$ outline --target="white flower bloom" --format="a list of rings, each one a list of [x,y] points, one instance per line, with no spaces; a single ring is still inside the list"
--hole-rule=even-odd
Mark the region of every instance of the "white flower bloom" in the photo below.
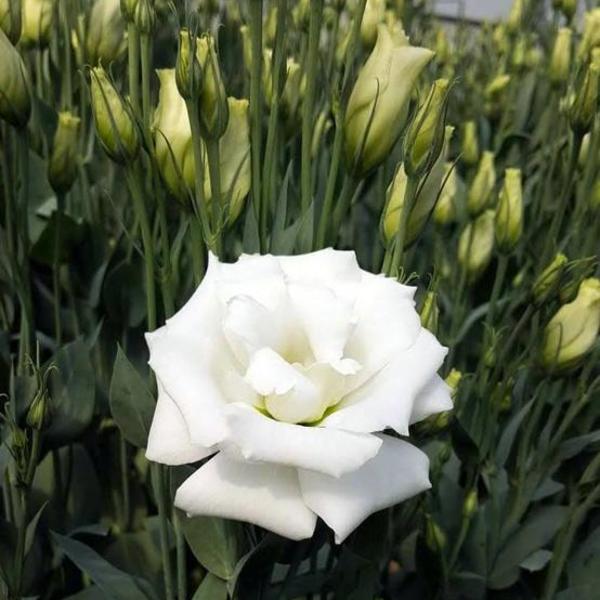
[[[160,329],[147,335],[151,366],[157,375],[159,395],[146,455],[150,460],[173,465],[194,462],[215,454],[178,488],[174,504],[189,514],[215,515],[254,523],[294,540],[311,537],[319,516],[333,529],[339,543],[371,514],[429,488],[427,456],[409,443],[379,432],[388,428],[407,436],[411,423],[452,407],[448,385],[436,374],[447,351],[421,324],[413,302],[414,289],[359,269],[354,253],[329,250],[294,257],[242,256],[236,264],[224,264],[211,256],[206,278],[186,305]]]

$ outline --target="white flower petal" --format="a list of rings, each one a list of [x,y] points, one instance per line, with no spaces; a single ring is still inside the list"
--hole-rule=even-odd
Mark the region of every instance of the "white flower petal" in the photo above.
[[[377,436],[316,427],[294,425],[273,420],[246,406],[233,404],[227,407],[227,420],[229,428],[229,438],[220,445],[225,451],[249,461],[259,461],[317,471],[336,477],[360,467],[376,455],[381,445],[381,441]]]
[[[334,530],[336,542],[340,543],[371,514],[400,502],[429,488],[430,484],[428,475],[429,463],[427,456],[417,448],[406,442],[382,434],[383,445],[377,455],[357,470],[337,478],[310,471],[299,470],[300,485],[305,502],[315,512]]]
[[[159,379],[158,384],[158,399],[149,433],[146,454],[147,460],[169,465],[178,465],[195,462],[213,454],[216,450],[196,445],[191,443],[189,432],[183,417],[176,405],[165,391]]]
[[[453,408],[450,388],[439,375],[435,375],[417,396],[414,402],[412,412],[410,419],[410,424],[420,421],[434,414],[450,410]]]
[[[325,418],[321,424],[327,427],[335,427],[351,431],[366,432],[381,431],[389,427],[403,435],[407,435],[414,404],[418,396],[434,377],[442,363],[447,351],[428,330],[422,328],[414,344],[402,352],[398,352],[392,362],[363,385],[349,394],[341,401],[336,410]]]
[[[316,515],[305,505],[300,492],[296,470],[272,464],[255,464],[234,461],[220,453],[199,469],[178,488],[175,498],[175,506],[191,515],[205,515],[239,520],[256,524],[288,538],[297,540],[311,537],[316,524]]]

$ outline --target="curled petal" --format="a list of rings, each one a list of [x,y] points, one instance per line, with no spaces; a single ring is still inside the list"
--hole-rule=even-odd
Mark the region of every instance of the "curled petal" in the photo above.
[[[450,410],[454,407],[451,396],[451,389],[440,376],[435,375],[417,396],[414,402],[410,419],[410,424],[420,421],[434,414]]]

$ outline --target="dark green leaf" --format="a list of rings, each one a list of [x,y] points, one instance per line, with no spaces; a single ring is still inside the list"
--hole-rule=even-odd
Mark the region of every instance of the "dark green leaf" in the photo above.
[[[195,592],[192,600],[227,600],[227,585],[225,581],[210,573],[208,573],[205,577],[200,585]]]

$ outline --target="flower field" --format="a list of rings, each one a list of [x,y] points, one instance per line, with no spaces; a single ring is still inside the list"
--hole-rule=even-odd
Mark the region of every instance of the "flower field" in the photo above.
[[[506,20],[491,23],[441,17],[430,0],[0,0],[0,599],[87,600],[597,600],[600,581],[600,11],[592,0],[514,0]]]

